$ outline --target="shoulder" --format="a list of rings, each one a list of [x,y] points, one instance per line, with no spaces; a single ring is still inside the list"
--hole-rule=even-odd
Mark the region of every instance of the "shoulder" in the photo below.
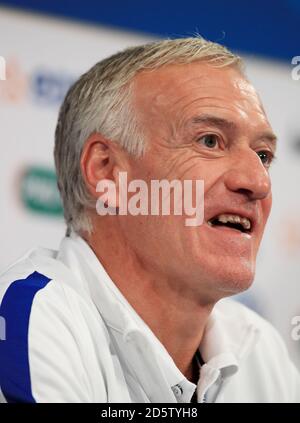
[[[263,317],[253,310],[238,301],[234,299],[223,299],[216,304],[215,309],[217,313],[228,325],[233,325],[234,329],[235,328],[246,326],[252,326],[265,333],[269,333],[272,335],[278,334],[274,327]]]
[[[63,401],[80,402],[91,401],[91,391],[90,382],[86,370],[84,355],[90,341],[87,329],[89,322],[84,311],[94,306],[87,299],[83,299],[78,291],[69,284],[65,284],[65,279],[72,279],[72,275],[57,262],[54,257],[35,254],[35,260],[29,254],[17,262],[0,276],[0,314],[2,325],[2,330],[0,346],[0,384],[2,393],[8,402],[25,402],[48,401],[59,402]]]
[[[20,331],[24,325],[28,325],[32,316],[32,311],[37,308],[43,307],[43,312],[47,308],[48,312],[57,305],[64,313],[68,313],[68,303],[66,300],[63,285],[53,276],[55,272],[55,259],[51,266],[34,262],[31,259],[31,252],[30,252],[8,268],[0,277],[0,315],[5,319],[10,336],[13,328]]]
[[[256,390],[258,397],[261,401],[277,400],[281,402],[291,402],[300,400],[300,375],[294,364],[290,358],[285,342],[277,330],[272,324],[255,312],[244,305],[234,300],[228,299],[219,302],[216,306],[217,316],[223,321],[224,329],[231,333],[232,342],[239,346],[235,350],[240,364],[238,373],[236,376],[243,380],[247,381],[247,384],[256,386]]]
[[[21,314],[26,320],[26,315],[31,314],[33,310],[41,308],[43,312],[58,314],[62,317],[69,315],[70,320],[74,320],[72,314],[77,313],[79,308],[87,303],[90,308],[91,298],[89,294],[89,290],[84,285],[79,275],[57,258],[57,252],[42,248],[37,248],[30,251],[0,275],[0,302],[1,306],[0,311],[7,315],[12,313],[16,315],[20,318]]]
[[[233,299],[226,299],[220,301],[215,307],[217,316],[221,319],[223,323],[233,336],[238,337],[247,334],[247,330],[253,329],[251,331],[256,333],[256,345],[259,347],[269,345],[269,347],[274,346],[273,355],[282,354],[287,355],[287,349],[281,336],[277,330],[270,322],[260,315],[243,304]],[[267,355],[268,350],[264,351]]]

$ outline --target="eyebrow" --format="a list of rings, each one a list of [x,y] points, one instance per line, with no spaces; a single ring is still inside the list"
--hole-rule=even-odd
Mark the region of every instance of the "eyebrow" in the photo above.
[[[238,128],[235,122],[219,117],[212,115],[206,114],[202,114],[204,115],[195,116],[191,119],[191,123],[194,124],[201,124],[203,123],[211,125],[217,127],[221,129],[228,129],[232,131],[237,131]],[[257,138],[262,139],[266,139],[270,142],[275,146],[276,146],[277,140],[277,136],[271,131],[266,130],[268,131],[265,131],[261,132]]]
[[[232,121],[227,120],[223,118],[217,117],[213,115],[212,115],[202,114],[204,115],[195,116],[191,119],[192,124],[199,124],[204,123],[213,125],[218,127],[225,128],[233,129],[237,129],[237,125]]]

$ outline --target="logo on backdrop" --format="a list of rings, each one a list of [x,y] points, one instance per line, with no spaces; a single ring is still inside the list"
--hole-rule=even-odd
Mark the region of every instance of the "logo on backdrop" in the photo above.
[[[64,74],[61,72],[55,72],[45,69],[43,70],[35,71],[31,77],[31,81],[30,88],[35,101],[47,105],[59,105],[63,100],[68,89],[75,79],[69,75]]]
[[[63,212],[62,204],[57,186],[57,181],[55,172],[52,169],[40,166],[32,166],[25,169],[21,175],[20,194],[21,200],[24,207],[31,212],[51,216],[58,217],[62,216]]]
[[[292,59],[291,64],[295,66],[293,67],[292,71],[292,79],[296,81],[300,80],[300,56],[294,56]]]
[[[6,84],[1,87],[0,100],[10,103],[19,103],[25,100],[28,100],[46,106],[59,106],[63,100],[68,89],[75,79],[76,77],[65,72],[60,69],[55,71],[46,68],[42,68],[34,70],[30,73],[26,73],[19,62],[14,57],[6,61],[0,55],[0,79],[6,80]]]

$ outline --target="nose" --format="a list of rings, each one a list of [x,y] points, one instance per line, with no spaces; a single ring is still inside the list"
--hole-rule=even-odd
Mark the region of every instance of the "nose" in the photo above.
[[[228,189],[245,195],[252,200],[257,200],[266,198],[271,191],[271,183],[269,174],[256,152],[249,148],[240,150],[233,155],[231,160],[230,167],[225,176],[225,184]]]

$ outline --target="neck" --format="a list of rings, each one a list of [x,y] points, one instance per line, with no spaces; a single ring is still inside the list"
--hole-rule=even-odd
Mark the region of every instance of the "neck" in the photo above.
[[[84,237],[115,284],[124,296],[164,346],[174,361],[179,370],[191,381],[197,383],[199,372],[195,364],[194,356],[201,342],[206,324],[214,304],[198,301],[194,294],[186,292],[186,281],[177,279],[148,268],[141,258],[127,245],[125,240],[119,240],[111,226],[107,226],[98,231],[94,231],[92,235]],[[101,232],[101,238],[94,235]]]

